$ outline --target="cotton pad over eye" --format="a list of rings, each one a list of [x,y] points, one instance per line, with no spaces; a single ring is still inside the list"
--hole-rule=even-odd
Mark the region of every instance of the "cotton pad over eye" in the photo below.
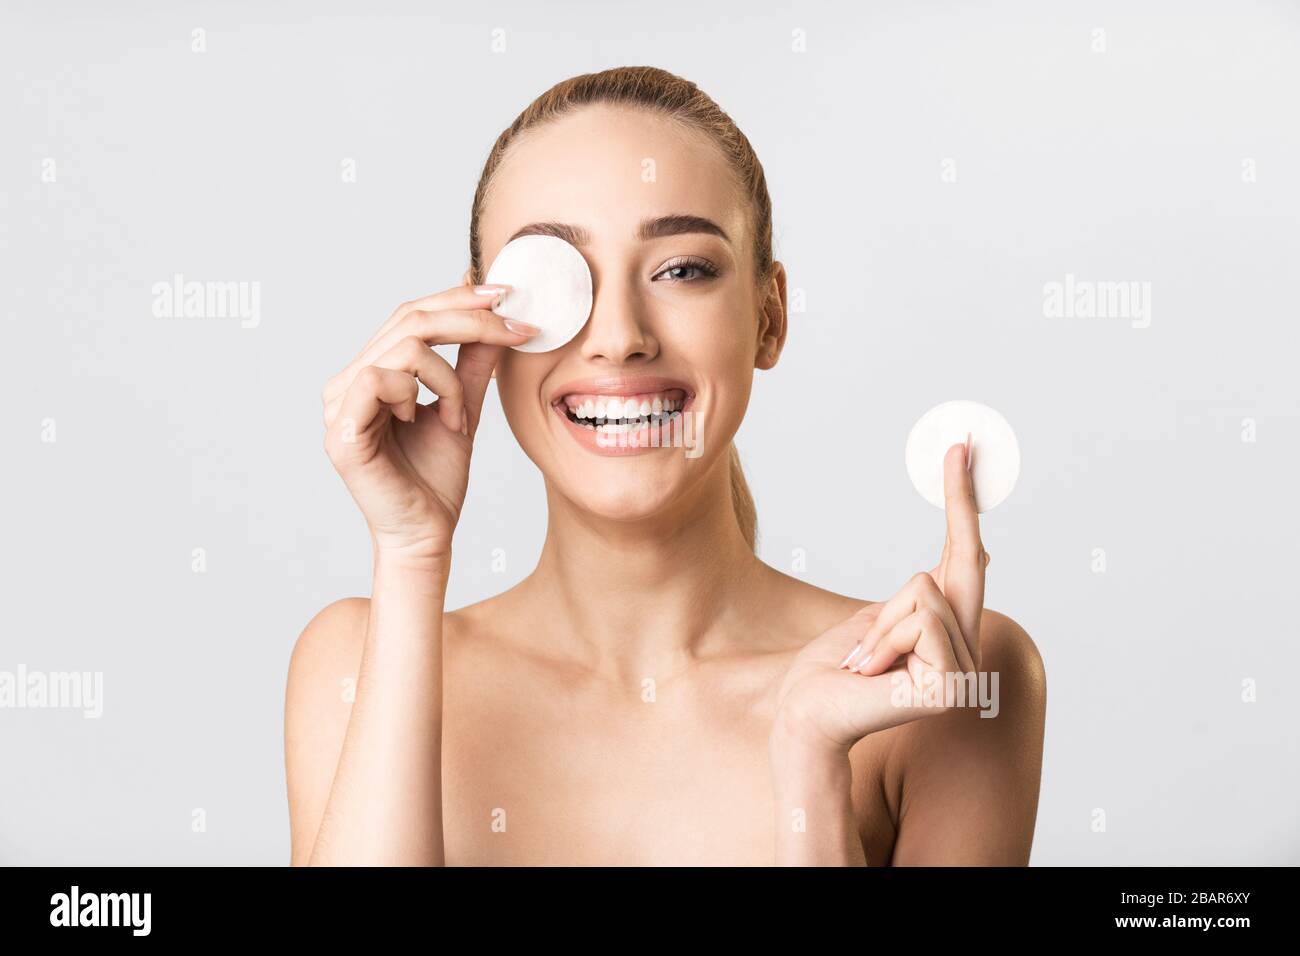
[[[563,346],[577,334],[588,320],[592,305],[592,279],[586,260],[573,245],[557,237],[542,235],[527,235],[512,240],[501,249],[487,273],[486,283],[512,286],[493,311],[498,315],[530,324],[543,330],[528,341],[512,347],[522,352],[546,352]]]
[[[1015,486],[1020,470],[1020,452],[1015,435],[1005,418],[994,409],[976,402],[960,400],[941,404],[925,413],[912,428],[906,443],[905,458],[908,473],[918,492],[930,503],[942,509],[945,505],[943,461],[947,451],[953,444],[965,443],[968,433],[971,439],[971,471],[977,511],[981,513],[989,511],[1007,498]]]

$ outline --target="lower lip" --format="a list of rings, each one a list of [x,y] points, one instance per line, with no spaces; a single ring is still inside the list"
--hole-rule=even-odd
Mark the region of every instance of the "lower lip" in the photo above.
[[[678,430],[670,426],[661,428],[660,446],[651,445],[651,434],[655,429],[649,426],[622,434],[598,433],[595,428],[590,429],[573,423],[565,413],[562,404],[552,405],[553,410],[560,419],[563,426],[579,445],[589,451],[602,456],[617,457],[663,451],[672,449],[672,437]],[[683,413],[692,406],[693,396],[688,396],[679,411]]]

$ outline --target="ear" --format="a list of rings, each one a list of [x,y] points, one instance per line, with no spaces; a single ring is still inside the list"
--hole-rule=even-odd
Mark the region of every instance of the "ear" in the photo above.
[[[764,370],[774,367],[778,360],[786,340],[788,329],[787,291],[786,275],[783,264],[777,260],[773,265],[772,274],[762,294],[762,298],[755,364],[756,368]]]

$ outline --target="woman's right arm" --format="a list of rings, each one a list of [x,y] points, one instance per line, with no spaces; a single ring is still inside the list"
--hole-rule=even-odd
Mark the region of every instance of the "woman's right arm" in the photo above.
[[[384,324],[352,363],[324,387],[326,450],[366,519],[373,545],[374,574],[372,600],[339,602],[319,614],[304,631],[294,650],[286,695],[286,769],[292,832],[292,864],[440,865],[444,863],[441,797],[442,626],[453,533],[467,488],[470,453],[486,387],[502,348],[526,341],[535,330],[516,331],[489,309],[493,296],[466,285],[404,305]],[[461,343],[455,369],[429,346]],[[417,405],[418,379],[439,397],[431,406]],[[350,711],[345,694],[352,674],[356,674]]]
[[[295,647],[286,697],[286,767],[291,819],[292,865],[443,865],[441,797],[442,629],[446,575],[435,569],[389,561],[377,553],[371,601],[353,600],[332,605],[312,620]]]

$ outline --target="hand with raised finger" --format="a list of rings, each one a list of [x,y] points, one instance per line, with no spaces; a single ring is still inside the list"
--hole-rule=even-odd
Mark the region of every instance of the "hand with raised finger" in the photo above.
[[[867,734],[919,718],[946,712],[953,705],[949,693],[954,675],[978,670],[985,564],[970,473],[966,466],[966,446],[958,444],[949,449],[944,462],[947,534],[944,556],[935,572],[919,572],[887,602],[868,605],[805,645],[791,666],[779,691],[777,724],[783,740],[799,746],[845,753]]]
[[[489,309],[503,287],[461,286],[400,306],[342,372],[330,379],[323,390],[326,451],[365,516],[377,551],[410,560],[433,561],[449,557],[451,540],[467,488],[470,455],[488,381],[502,349],[528,340],[537,330],[498,316]],[[459,343],[456,367],[432,349],[432,345]],[[417,403],[421,381],[437,398],[430,405]]]

